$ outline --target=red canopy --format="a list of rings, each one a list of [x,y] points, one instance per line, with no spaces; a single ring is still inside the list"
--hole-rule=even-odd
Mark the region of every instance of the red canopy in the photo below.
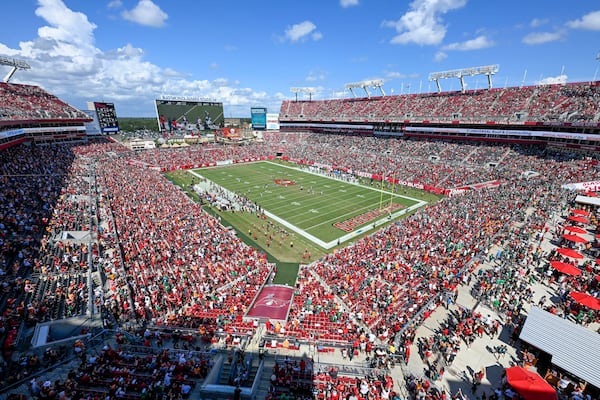
[[[573,258],[576,259],[582,259],[583,257],[583,255],[572,249],[568,248],[559,248],[557,251],[558,253],[567,257]]]
[[[587,211],[580,209],[573,209],[575,210],[571,210],[571,213],[584,216],[589,216],[590,213]]]
[[[574,233],[585,234],[587,233],[587,231],[579,227],[573,226],[564,226],[563,229],[570,232]]]
[[[558,261],[551,261],[550,264],[553,268],[563,273],[574,276],[578,276],[582,274],[581,270],[574,266],[570,264],[564,262]]]
[[[588,240],[576,235],[572,234],[563,234],[563,238],[569,241],[577,243],[587,243],[588,241]]]
[[[576,302],[582,305],[595,310],[600,310],[600,300],[593,296],[580,292],[571,292],[570,295]]]
[[[508,384],[522,397],[526,400],[556,400],[557,396],[555,387],[553,387],[538,374],[534,372],[525,369],[519,366],[506,368],[506,376]]]
[[[585,224],[589,223],[589,221],[588,219],[578,215],[572,215],[566,218],[568,219],[568,220]]]

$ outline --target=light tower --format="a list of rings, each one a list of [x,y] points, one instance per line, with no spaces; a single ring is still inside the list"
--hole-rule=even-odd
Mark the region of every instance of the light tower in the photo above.
[[[290,91],[295,94],[295,101],[298,101],[298,93],[308,93],[309,95],[309,101],[313,100],[312,99],[312,94],[316,92],[315,88],[311,87],[294,87],[290,88]]]
[[[0,65],[4,65],[12,67],[8,74],[4,77],[3,82],[8,83],[14,74],[18,69],[27,70],[31,68],[27,62],[23,60],[12,58],[8,58],[0,55]]]
[[[356,99],[357,95],[354,90],[359,88],[364,90],[367,97],[370,98],[371,94],[368,89],[371,87],[374,89],[378,89],[382,96],[385,96],[385,93],[383,89],[383,80],[380,79],[368,80],[357,82],[349,83],[345,84],[345,88],[349,90]]]
[[[429,81],[435,81],[438,91],[441,92],[441,86],[439,82],[440,79],[455,78],[459,79],[461,86],[461,90],[464,94],[466,90],[466,85],[464,81],[464,76],[487,75],[488,89],[492,89],[492,75],[496,74],[499,69],[499,65],[495,65],[492,65],[459,69],[432,73],[429,76]]]

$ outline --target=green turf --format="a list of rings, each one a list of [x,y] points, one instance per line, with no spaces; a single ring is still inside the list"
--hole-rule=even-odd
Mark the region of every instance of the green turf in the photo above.
[[[297,228],[325,242],[331,242],[348,233],[334,226],[335,222],[342,222],[393,203],[406,207],[416,204],[416,201],[381,191],[379,187],[371,187],[354,184],[320,175],[312,174],[298,168],[267,162],[256,162],[258,163],[237,164],[225,167],[203,169],[194,171],[214,183],[232,192],[247,198],[267,211]],[[369,229],[373,221],[368,221],[355,227]],[[282,183],[289,180],[288,184]]]

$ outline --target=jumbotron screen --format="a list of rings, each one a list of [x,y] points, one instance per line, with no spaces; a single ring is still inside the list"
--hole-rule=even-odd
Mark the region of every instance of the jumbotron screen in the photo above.
[[[155,100],[158,124],[161,131],[190,130],[214,130],[223,127],[224,123],[223,102],[218,102],[177,96],[161,97]]]
[[[119,132],[119,128],[118,121],[115,109],[114,103],[94,102],[94,109],[97,115],[98,122],[101,132],[105,134],[115,133]]]

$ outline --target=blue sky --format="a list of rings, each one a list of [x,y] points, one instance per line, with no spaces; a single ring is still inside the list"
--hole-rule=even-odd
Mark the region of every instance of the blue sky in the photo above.
[[[0,55],[27,60],[32,69],[15,73],[12,81],[39,85],[82,110],[90,100],[114,102],[119,116],[154,116],[153,99],[162,94],[210,98],[223,102],[226,117],[249,117],[252,106],[266,106],[270,112],[278,112],[282,100],[294,98],[290,87],[311,87],[315,99],[350,97],[351,93],[343,88],[346,83],[382,78],[386,94],[403,94],[435,91],[434,84],[428,81],[429,73],[462,68],[499,64],[500,70],[493,78],[495,87],[531,85],[547,82],[578,82],[600,79],[598,54],[600,50],[600,3],[596,0],[493,1],[489,0],[416,0],[412,1],[370,0],[217,0],[19,0],[3,4],[3,21],[0,25]],[[486,87],[485,77],[465,78],[469,89]],[[442,90],[460,90],[459,80],[442,80]],[[2,77],[9,68],[0,66]]]

